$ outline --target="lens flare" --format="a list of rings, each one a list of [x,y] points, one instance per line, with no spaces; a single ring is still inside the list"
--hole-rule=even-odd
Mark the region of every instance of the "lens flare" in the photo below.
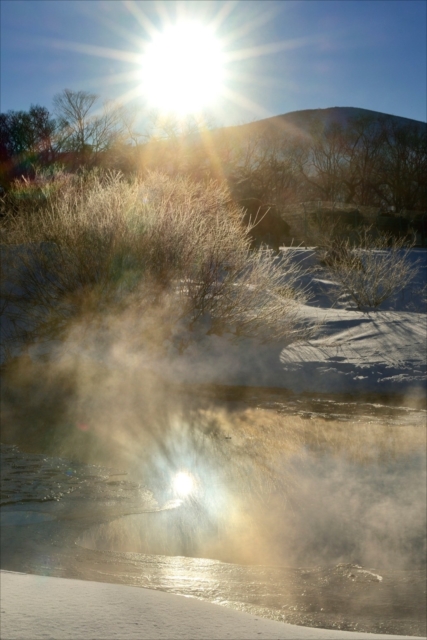
[[[187,472],[183,471],[176,474],[173,479],[173,487],[174,493],[182,498],[186,497],[194,493],[196,486],[195,480],[193,476]]]

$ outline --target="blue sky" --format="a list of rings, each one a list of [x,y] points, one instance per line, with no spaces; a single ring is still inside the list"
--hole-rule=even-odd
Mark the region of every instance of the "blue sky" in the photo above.
[[[218,2],[214,0],[178,2],[122,2],[118,0],[1,0],[1,111],[27,109],[33,103],[51,107],[53,95],[65,88],[95,92],[103,99],[118,99],[135,91],[135,64],[126,58],[140,52],[149,38],[142,15],[159,28],[168,20],[173,21],[181,14],[209,23],[214,19],[218,23],[217,36],[224,41],[225,50],[238,58],[229,64],[229,84],[238,101],[224,99],[217,104],[213,113],[219,124],[236,124],[301,109],[350,106],[375,110],[426,121],[426,41],[427,3],[423,0],[303,0]],[[138,95],[132,104],[144,110],[144,99]]]

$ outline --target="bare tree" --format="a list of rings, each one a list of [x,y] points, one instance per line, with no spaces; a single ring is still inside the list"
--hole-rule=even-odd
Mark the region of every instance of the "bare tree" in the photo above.
[[[53,102],[55,112],[58,118],[58,134],[57,141],[58,147],[62,150],[71,150],[83,153],[90,142],[92,135],[92,119],[89,113],[97,99],[97,95],[83,91],[75,91],[68,89],[64,89],[61,93],[54,95]]]
[[[53,102],[58,121],[57,145],[60,150],[75,152],[86,161],[92,155],[107,150],[119,139],[123,132],[122,107],[111,102],[105,102],[101,113],[93,113],[92,111],[98,99],[98,95],[87,92],[67,89],[54,96]]]
[[[320,121],[314,122],[310,132],[311,140],[306,143],[305,154],[301,153],[300,170],[306,181],[307,189],[306,200],[311,194],[316,198],[328,201],[393,207],[395,211],[425,209],[427,202],[427,192],[425,180],[427,165],[426,127],[421,123],[406,123],[387,116],[376,118],[369,116],[363,116],[349,122],[345,126],[335,123],[326,126]]]
[[[384,134],[382,125],[371,117],[363,116],[350,122],[348,126],[344,140],[344,149],[345,163],[342,173],[342,181],[345,192],[345,202],[362,205],[368,205],[377,201],[375,189],[375,180],[381,161],[382,148],[384,140]]]
[[[305,148],[306,153],[301,156],[300,169],[309,189],[313,191],[315,196],[327,201],[335,202],[346,198],[343,189],[343,173],[345,166],[345,133],[341,125],[334,123],[325,128],[320,121],[313,123],[310,131],[311,141],[306,143]]]
[[[381,160],[378,164],[375,183],[377,195],[382,202],[398,211],[405,209],[414,210],[424,210],[427,206],[427,192],[425,176],[427,175],[427,127],[423,122],[419,125],[415,123],[401,124],[391,119],[387,119],[382,122],[383,134],[383,140]]]
[[[256,199],[265,204],[275,205],[279,211],[285,205],[295,199],[300,186],[300,158],[304,151],[299,138],[288,136],[272,131],[264,130],[242,139],[239,135],[231,138],[231,152],[227,161],[226,173],[233,195],[239,201],[250,199]]]

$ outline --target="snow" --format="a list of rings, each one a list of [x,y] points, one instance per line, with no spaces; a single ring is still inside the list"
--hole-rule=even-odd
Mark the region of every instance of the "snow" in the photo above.
[[[312,307],[305,307],[305,316],[314,321],[323,319],[322,335],[305,343],[298,343],[285,346],[278,344],[259,346],[248,340],[232,345],[225,337],[212,337],[202,346],[193,344],[183,356],[156,364],[157,371],[163,376],[189,383],[205,383],[286,388],[294,392],[408,394],[421,396],[425,393],[427,317],[420,313],[386,311],[367,314],[352,310],[334,309],[324,312]]]
[[[321,277],[305,276],[303,283],[311,286],[313,297],[311,304],[302,307],[302,315],[309,321],[320,324],[317,336],[305,343],[260,345],[250,340],[242,340],[234,345],[226,336],[210,336],[203,342],[192,346],[182,355],[169,354],[166,361],[148,364],[166,378],[192,384],[196,383],[284,388],[297,393],[305,392],[334,394],[339,393],[399,394],[421,398],[425,396],[427,377],[427,319],[423,289],[427,281],[427,251],[413,250],[410,257],[418,268],[417,277],[406,289],[374,311],[364,312],[351,308],[341,308],[331,304],[331,292],[335,285]],[[295,262],[312,269],[317,264],[313,249],[286,249],[293,252]]]
[[[45,638],[91,640],[98,638],[143,639],[224,640],[229,637],[235,640],[269,639],[310,640],[399,640],[414,640],[414,636],[403,636],[337,631],[302,627],[268,620],[190,598],[136,587],[1,571],[1,637],[5,640],[20,640]]]

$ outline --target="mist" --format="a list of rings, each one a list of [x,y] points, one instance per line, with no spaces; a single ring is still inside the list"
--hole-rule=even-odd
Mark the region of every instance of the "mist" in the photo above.
[[[127,474],[127,479],[143,484],[152,491],[161,512],[128,516],[91,527],[77,540],[80,545],[93,549],[210,558],[232,563],[298,567],[326,566],[349,562],[373,569],[414,569],[425,565],[426,494],[425,429],[418,425],[398,425],[382,420],[352,423],[320,418],[307,421],[298,416],[249,405],[243,397],[227,403],[166,381],[148,370],[155,364],[155,355],[137,351],[113,322],[101,340],[91,327],[75,327],[48,358],[23,356],[6,370],[2,392],[2,441],[76,460],[105,465]],[[190,497],[182,499],[173,494],[173,476],[182,470],[196,479],[196,489]]]

